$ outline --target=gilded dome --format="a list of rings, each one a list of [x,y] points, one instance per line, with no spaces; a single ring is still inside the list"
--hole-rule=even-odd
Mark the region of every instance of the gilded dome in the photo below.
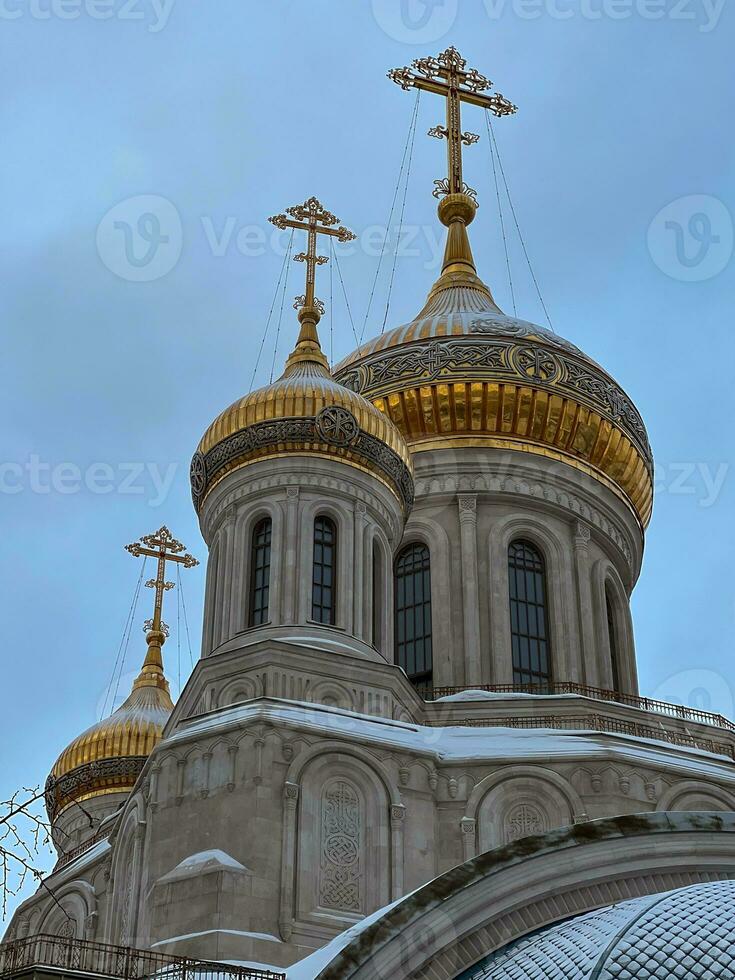
[[[386,414],[357,392],[338,383],[332,376],[318,340],[315,322],[303,317],[301,333],[295,349],[288,359],[283,375],[274,383],[254,391],[232,404],[207,429],[192,460],[191,477],[193,500],[198,511],[208,492],[230,471],[259,460],[287,455],[317,455],[331,457],[375,475],[395,493],[407,513],[413,499],[413,486],[411,457],[404,438]]]
[[[653,499],[653,459],[643,420],[629,397],[603,369],[579,349],[550,330],[503,314],[476,272],[466,228],[474,216],[474,203],[464,195],[452,195],[441,202],[438,215],[449,228],[443,268],[421,311],[413,320],[361,346],[336,367],[333,375],[342,384],[366,397],[398,427],[413,453],[446,447],[483,446],[520,450],[561,460],[595,477],[627,502],[644,527],[650,519]]]
[[[148,651],[142,670],[134,682],[130,695],[114,713],[93,725],[72,741],[57,759],[46,782],[46,806],[50,819],[54,820],[60,811],[70,804],[109,794],[129,791],[135,783],[146,759],[160,739],[173,707],[161,660],[161,645],[163,634],[148,632]]]

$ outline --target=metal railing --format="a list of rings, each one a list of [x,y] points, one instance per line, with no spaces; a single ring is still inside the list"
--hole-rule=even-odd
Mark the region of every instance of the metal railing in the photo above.
[[[643,725],[598,714],[592,713],[587,715],[568,716],[558,715],[549,715],[530,717],[521,717],[517,716],[473,719],[468,717],[453,720],[452,724],[464,727],[493,727],[519,729],[547,729],[607,732],[657,740],[677,745],[696,748],[735,760],[735,748],[729,744],[655,726]],[[436,724],[446,725],[446,719]]]
[[[550,695],[571,694],[609,702],[616,702],[628,706],[665,715],[672,718],[719,727],[735,733],[735,723],[723,715],[694,708],[665,702],[655,699],[637,696],[575,683],[562,682],[542,685],[517,685],[511,684],[462,686],[458,687],[417,687],[417,691],[424,700],[432,701],[469,690],[479,690],[492,693]]]
[[[156,952],[50,935],[40,935],[0,944],[0,978],[13,978],[33,968],[41,968],[123,980],[145,980],[149,978],[164,978],[168,980],[285,980],[285,974]]]
[[[53,869],[54,872],[63,867],[101,841],[109,837],[111,829],[107,827],[104,831],[96,833],[88,839],[74,848],[61,854],[58,859]]]

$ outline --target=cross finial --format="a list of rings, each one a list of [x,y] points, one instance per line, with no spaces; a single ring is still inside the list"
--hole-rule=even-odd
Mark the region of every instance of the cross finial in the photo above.
[[[128,545],[124,548],[135,557],[147,556],[157,559],[157,569],[156,576],[145,583],[148,588],[155,589],[155,596],[153,617],[145,622],[144,626],[147,633],[148,653],[143,670],[144,675],[147,668],[162,670],[161,648],[168,634],[168,627],[162,620],[163,597],[165,592],[175,587],[174,583],[165,580],[166,562],[173,562],[181,564],[186,568],[192,568],[199,564],[198,560],[188,553],[184,553],[184,545],[175,539],[168,528],[164,525],[157,531],[143,537],[137,542]]]
[[[340,219],[325,209],[315,196],[301,204],[287,209],[285,213],[270,217],[269,221],[280,229],[291,228],[307,232],[307,251],[296,255],[293,260],[306,263],[306,285],[305,294],[297,297],[294,308],[299,310],[299,320],[302,324],[302,338],[307,332],[315,334],[313,338],[309,335],[308,339],[316,339],[315,329],[324,311],[324,305],[315,295],[315,271],[317,266],[325,264],[329,261],[328,256],[317,255],[317,235],[322,234],[334,237],[343,243],[355,239],[355,234],[343,226],[334,227]]]
[[[438,56],[414,60],[412,66],[391,70],[387,76],[405,90],[413,88],[442,96],[446,99],[446,127],[440,125],[429,130],[429,135],[439,138],[446,138],[448,146],[448,173],[445,179],[435,181],[434,196],[464,195],[470,198],[476,208],[476,192],[464,183],[462,168],[462,147],[479,142],[478,134],[461,132],[461,106],[463,102],[485,108],[498,117],[514,114],[518,108],[498,93],[486,94],[493,84],[476,69],[466,69],[467,62],[452,45]]]

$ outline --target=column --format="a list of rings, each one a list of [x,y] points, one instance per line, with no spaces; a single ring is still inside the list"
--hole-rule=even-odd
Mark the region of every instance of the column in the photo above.
[[[392,804],[390,808],[391,840],[392,888],[392,900],[394,901],[402,897],[404,889],[404,828],[406,807],[402,804]]]
[[[296,486],[286,487],[286,516],[284,542],[282,550],[284,556],[283,573],[282,577],[284,585],[282,592],[283,599],[282,606],[282,621],[286,624],[295,624],[298,620],[298,564],[299,560],[298,547],[298,509],[300,488]],[[270,616],[275,622],[275,615]]]
[[[279,926],[281,937],[284,942],[289,942],[292,934],[292,923],[294,907],[294,878],[298,870],[295,866],[297,861],[296,848],[296,822],[300,785],[287,781],[284,786],[284,800],[282,854],[282,876]]]
[[[481,666],[478,572],[476,494],[459,494],[458,499],[460,530],[460,545],[462,580],[465,663],[465,683],[470,686],[482,684],[482,671]]]
[[[370,589],[371,598],[372,602],[372,592],[370,580],[365,578],[365,571],[366,559],[365,550],[366,504],[358,500],[355,504],[354,523],[354,575],[353,598],[353,624],[352,631],[354,635],[362,639],[366,639],[365,628],[365,588]]]
[[[587,525],[580,521],[576,525],[574,539],[574,562],[577,588],[578,618],[580,625],[580,637],[581,665],[569,664],[569,680],[582,682],[592,686],[601,686],[600,665],[598,661],[598,649],[595,640],[595,630],[589,555],[589,543],[591,539],[591,531]]]

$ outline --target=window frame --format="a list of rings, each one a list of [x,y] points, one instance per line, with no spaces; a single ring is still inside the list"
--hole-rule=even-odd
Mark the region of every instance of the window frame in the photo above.
[[[323,626],[335,626],[337,619],[337,599],[338,525],[332,517],[324,512],[315,516],[313,523],[312,540],[311,621]],[[331,531],[331,541],[317,540],[318,533],[324,534],[324,529]],[[330,569],[330,583],[326,585],[323,580],[325,569]],[[324,549],[330,549],[330,563],[324,562]],[[324,602],[324,589],[329,592],[329,603]],[[319,581],[317,581],[317,569],[321,572]],[[319,590],[319,601],[317,601],[317,590]],[[326,610],[328,618],[324,618]]]
[[[431,570],[431,550],[424,541],[418,540],[407,544],[397,553],[393,566],[394,592],[394,662],[404,670],[412,684],[418,687],[431,687],[433,683],[433,616]],[[423,610],[422,615],[423,632],[408,637],[408,613],[413,610],[413,627],[416,628],[416,611],[419,607]],[[412,597],[416,594],[415,584],[418,576],[421,576],[421,601],[406,601],[406,581],[410,576]],[[402,571],[400,566],[411,555],[415,567]],[[420,664],[416,648],[419,641],[422,645]],[[415,555],[421,552],[420,566],[416,564]],[[415,668],[420,665],[423,669],[409,670],[411,664]]]
[[[507,548],[507,564],[512,672],[512,683],[515,688],[533,687],[550,690],[553,684],[552,634],[548,585],[547,562],[543,551],[535,542],[524,537],[517,537],[510,541]]]
[[[255,628],[269,623],[270,599],[270,578],[272,566],[272,546],[273,522],[270,515],[266,515],[256,521],[250,536],[250,577],[248,593],[248,628]],[[258,557],[262,553],[268,559],[261,564]],[[264,572],[260,585],[257,578],[259,572]],[[265,530],[265,541],[257,540]]]

